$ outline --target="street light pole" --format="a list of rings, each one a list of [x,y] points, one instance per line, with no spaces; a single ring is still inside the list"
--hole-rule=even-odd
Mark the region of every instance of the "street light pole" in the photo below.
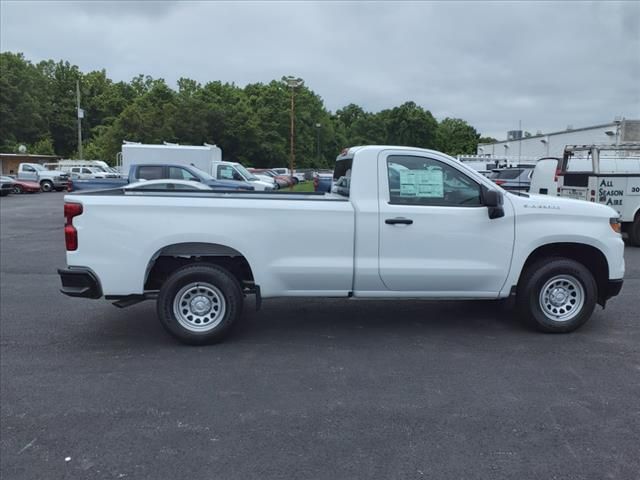
[[[282,79],[286,86],[291,89],[291,98],[290,121],[290,175],[293,175],[295,168],[295,89],[302,86],[304,84],[304,80],[298,77],[298,78],[291,76],[283,76]]]
[[[81,123],[84,116],[84,112],[80,106],[80,94],[79,81],[76,82],[77,104],[77,116],[78,138],[78,149],[79,159],[83,161],[83,151],[82,138]]]

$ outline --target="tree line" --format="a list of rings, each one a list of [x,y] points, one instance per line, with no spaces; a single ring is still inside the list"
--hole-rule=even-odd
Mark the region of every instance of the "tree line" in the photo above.
[[[68,158],[78,158],[77,134],[76,84],[79,80],[84,116],[82,120],[84,159],[103,159],[113,164],[124,140],[147,143],[216,144],[222,148],[224,159],[240,162],[248,166],[267,167],[287,165],[289,156],[290,89],[280,81],[248,84],[244,87],[218,81],[203,83],[180,77],[174,90],[162,79],[140,74],[128,82],[111,80],[104,69],[85,73],[67,61],[46,60],[34,64],[20,53],[4,52],[0,54],[0,152],[17,152],[19,145],[26,145],[28,153],[55,154]],[[478,143],[494,139],[484,138],[468,123],[459,118],[446,118],[439,121],[426,109],[410,101],[396,107],[376,112],[368,112],[358,105],[350,104],[334,112],[327,110],[320,96],[304,85],[296,90],[296,162],[299,167],[320,167],[329,165],[341,149],[347,146],[370,144],[405,145],[437,149],[453,155],[475,152]]]

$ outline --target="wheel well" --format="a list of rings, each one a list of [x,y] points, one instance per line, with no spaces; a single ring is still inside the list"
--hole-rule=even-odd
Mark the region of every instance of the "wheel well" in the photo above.
[[[539,247],[530,254],[525,263],[522,270],[523,272],[530,266],[543,258],[560,257],[571,259],[580,263],[586,267],[593,275],[598,288],[598,302],[602,304],[607,299],[603,298],[607,291],[609,275],[608,263],[604,254],[598,249],[590,245],[575,243],[555,243],[544,245]]]
[[[159,290],[168,277],[179,268],[192,263],[199,263],[216,265],[224,268],[236,277],[243,289],[252,289],[254,285],[253,273],[247,260],[241,253],[234,249],[220,244],[196,243],[182,243],[167,246],[156,252],[147,265],[144,290]]]

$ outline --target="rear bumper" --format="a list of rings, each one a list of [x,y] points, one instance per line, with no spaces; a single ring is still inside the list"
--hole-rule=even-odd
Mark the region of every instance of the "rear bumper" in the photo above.
[[[75,268],[57,269],[62,283],[61,293],[73,297],[79,297],[96,299],[102,297],[102,292],[100,283],[97,277],[91,270],[80,267],[73,267]]]

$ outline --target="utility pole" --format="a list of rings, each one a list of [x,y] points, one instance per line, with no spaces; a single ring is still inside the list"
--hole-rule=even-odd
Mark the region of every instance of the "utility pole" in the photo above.
[[[315,125],[317,130],[317,154],[318,168],[320,165],[320,133],[321,125],[320,123],[316,123]]]
[[[84,118],[84,111],[80,107],[80,96],[79,79],[76,83],[77,103],[77,116],[78,138],[78,149],[79,159],[82,160],[83,158],[82,129],[81,126],[82,119]]]
[[[290,175],[293,175],[295,168],[295,89],[302,86],[304,84],[304,80],[298,77],[298,78],[291,76],[283,76],[282,79],[286,86],[291,89],[291,97],[290,120]],[[289,187],[293,189],[293,186]]]

